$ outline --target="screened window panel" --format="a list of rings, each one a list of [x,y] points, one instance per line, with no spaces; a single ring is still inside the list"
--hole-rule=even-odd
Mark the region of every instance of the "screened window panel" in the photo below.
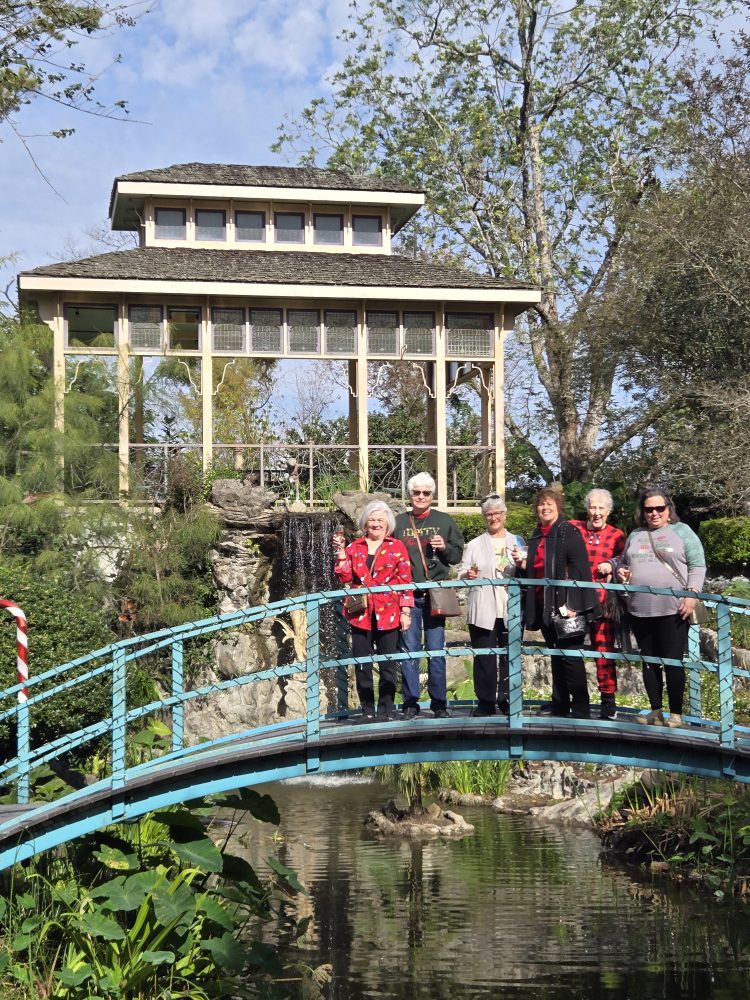
[[[250,323],[251,351],[257,352],[280,353],[282,348],[282,317],[281,310],[273,309],[251,309],[250,314]]]
[[[367,318],[368,353],[374,355],[392,355],[398,353],[398,334],[399,320],[398,313],[394,311],[368,311]]]
[[[326,353],[349,354],[357,354],[357,313],[352,310],[327,310],[325,314],[326,334]]]
[[[65,309],[67,340],[68,346],[82,346],[96,348],[110,348],[115,346],[117,324],[115,307],[103,305],[67,305]]]
[[[212,314],[212,327],[213,349],[217,351],[225,351],[240,352],[244,351],[244,310],[240,308],[214,308]]]
[[[157,208],[155,211],[155,232],[156,238],[165,239],[178,239],[182,240],[186,239],[186,213],[184,209],[175,209]]]
[[[358,246],[382,246],[382,219],[378,216],[358,216],[354,215],[352,220],[353,234],[353,245]]]
[[[177,350],[200,350],[200,336],[201,314],[200,309],[184,308],[168,308],[169,348]]]
[[[304,224],[304,215],[301,213],[276,213],[275,218],[275,241],[281,243],[304,243],[305,239]]]
[[[216,210],[198,209],[195,214],[196,240],[205,240],[222,241],[226,239],[226,218],[224,210]]]
[[[315,214],[313,223],[314,235],[314,243],[322,245],[343,245],[343,216],[339,215],[319,214]]]
[[[446,330],[447,354],[460,357],[487,357],[492,356],[492,334],[493,322],[491,316],[479,314],[449,314],[445,316]]]
[[[287,314],[289,338],[289,348],[290,352],[311,353],[318,353],[320,342],[320,316],[318,310],[300,310],[290,309]]]
[[[238,211],[235,215],[235,232],[237,241],[247,241],[264,242],[266,238],[266,220],[264,212],[246,211]]]
[[[160,306],[138,305],[131,305],[129,311],[129,320],[130,344],[133,348],[156,349],[161,349],[162,333],[162,310]]]
[[[422,354],[429,355],[434,353],[434,314],[429,312],[404,312],[404,336],[405,352],[409,354]]]

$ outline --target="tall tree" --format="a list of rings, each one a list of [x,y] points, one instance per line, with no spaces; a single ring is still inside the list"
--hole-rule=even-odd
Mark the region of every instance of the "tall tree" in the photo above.
[[[110,33],[117,29],[134,25],[136,15],[148,11],[148,0],[125,0],[113,4],[104,0],[32,0],[28,2],[0,0],[0,125],[11,129],[25,142],[18,129],[18,118],[24,107],[39,99],[45,99],[61,106],[104,117],[124,117],[127,113],[126,101],[118,100],[108,106],[96,99],[97,74],[91,73],[83,62],[71,59],[72,49],[84,38]],[[67,127],[51,131],[51,135],[61,138],[69,135],[75,130]]]
[[[681,401],[679,385],[669,396],[645,391],[635,414],[617,392],[622,379],[628,377],[621,349],[591,318],[643,199],[660,175],[675,167],[673,144],[662,142],[666,125],[689,115],[692,108],[680,81],[679,67],[696,58],[695,39],[730,8],[721,0],[602,0],[562,5],[536,0],[500,0],[489,5],[473,0],[370,0],[364,8],[355,7],[345,38],[349,54],[330,80],[331,96],[314,100],[296,121],[282,127],[277,146],[310,163],[323,154],[330,164],[353,170],[403,175],[428,190],[428,211],[402,237],[407,249],[463,260],[497,275],[524,274],[541,285],[543,299],[516,334],[543,389],[543,417],[553,427],[563,480],[589,479],[606,458]],[[521,440],[527,433],[508,406],[508,431]],[[543,471],[547,464],[538,450],[537,465]]]

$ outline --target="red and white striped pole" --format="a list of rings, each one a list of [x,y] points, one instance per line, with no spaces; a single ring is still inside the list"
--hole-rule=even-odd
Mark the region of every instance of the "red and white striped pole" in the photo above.
[[[16,620],[17,671],[19,684],[25,684],[28,680],[29,675],[28,664],[28,654],[27,621],[25,613],[13,602],[0,599],[0,608],[5,608]],[[18,692],[18,699],[19,703],[27,701],[28,693],[25,686]]]
[[[29,762],[30,754],[30,733],[28,701],[28,692],[25,685],[29,678],[28,657],[27,622],[26,615],[16,603],[0,598],[0,609],[6,609],[16,620],[17,673],[18,683],[22,685],[18,693],[17,751],[18,755],[18,777],[17,800],[19,804],[28,804],[30,796]]]

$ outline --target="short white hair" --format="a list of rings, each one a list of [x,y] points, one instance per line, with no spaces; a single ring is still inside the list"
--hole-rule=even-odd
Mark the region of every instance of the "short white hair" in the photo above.
[[[386,515],[387,531],[387,535],[392,535],[395,529],[395,517],[393,512],[389,506],[382,500],[373,500],[366,505],[359,516],[358,522],[360,530],[364,535],[366,528],[367,521],[372,514],[376,512],[382,512]]]
[[[429,488],[434,495],[436,491],[436,483],[432,476],[426,472],[420,472],[411,477],[407,483],[408,490],[411,494],[412,489],[416,487],[425,488]]]
[[[593,497],[598,495],[603,497],[608,507],[609,512],[613,510],[614,504],[613,498],[611,494],[608,490],[601,488],[592,488],[586,495],[584,499],[586,509],[588,512],[589,502]]]

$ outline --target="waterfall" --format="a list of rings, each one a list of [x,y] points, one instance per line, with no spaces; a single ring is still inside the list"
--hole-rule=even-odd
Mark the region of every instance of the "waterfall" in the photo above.
[[[300,594],[339,589],[339,585],[333,570],[332,535],[341,522],[341,514],[317,513],[290,513],[285,516],[282,527],[281,562],[275,598],[296,596]],[[340,605],[320,605],[320,659],[349,655],[349,631],[340,609]],[[335,672],[327,671],[320,677],[328,698],[329,707],[338,704]]]

